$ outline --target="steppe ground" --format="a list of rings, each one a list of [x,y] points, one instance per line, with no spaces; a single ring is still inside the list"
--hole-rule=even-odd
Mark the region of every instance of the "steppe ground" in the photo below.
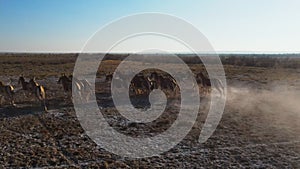
[[[213,135],[203,144],[198,143],[198,137],[205,119],[210,98],[203,98],[198,118],[193,128],[183,141],[169,151],[154,157],[138,159],[125,158],[113,154],[96,145],[85,133],[77,119],[70,100],[65,100],[62,87],[56,82],[61,73],[71,74],[73,69],[76,58],[76,54],[0,54],[0,80],[7,84],[12,84],[16,91],[16,107],[10,107],[3,101],[0,110],[0,168],[19,167],[42,168],[172,168],[226,168],[230,167],[241,168],[300,168],[300,107],[299,103],[300,97],[300,58],[287,58],[280,60],[271,66],[267,63],[274,63],[274,58],[256,58],[249,63],[238,56],[223,58],[228,86],[228,92],[226,104],[222,119]],[[126,123],[126,119],[122,118],[109,99],[109,84],[102,82],[104,71],[112,73],[121,60],[111,60],[107,59],[101,64],[98,74],[100,81],[95,90],[99,93],[98,104],[102,106],[105,117],[111,126],[119,132],[133,136],[150,136],[166,130],[176,118],[176,107],[170,105],[160,118],[152,123],[143,125]],[[32,97],[24,97],[21,87],[18,83],[18,77],[22,74],[27,80],[35,76],[38,82],[46,87],[47,101],[49,112],[45,113]],[[203,65],[197,63],[189,62],[190,67],[195,73],[203,69]]]

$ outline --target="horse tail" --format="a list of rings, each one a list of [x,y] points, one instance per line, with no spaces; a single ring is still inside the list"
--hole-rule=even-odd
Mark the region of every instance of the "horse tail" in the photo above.
[[[9,85],[6,87],[5,88],[6,91],[5,91],[10,100],[11,104],[14,105],[14,93],[15,95],[13,86]]]
[[[217,79],[217,83],[218,82],[222,89],[224,89],[224,86],[221,80],[219,79]]]
[[[46,101],[46,97],[45,88],[42,86],[38,86],[36,91],[37,93],[36,92],[38,99],[42,102],[42,106],[43,106],[45,111],[47,111]]]
[[[42,86],[40,86],[41,90],[41,92],[43,100],[43,106],[45,111],[47,112],[46,99],[46,95],[45,88]]]
[[[177,86],[178,88],[177,81],[173,78],[171,78],[171,80],[174,86],[174,88],[175,90]]]
[[[40,88],[41,93],[41,97],[44,101],[46,97],[45,88],[43,86],[38,87]]]
[[[12,95],[14,95],[15,94],[14,87],[10,85],[9,86],[8,91],[6,92],[8,92]]]
[[[84,85],[86,86],[87,90],[92,90],[92,85],[86,80],[84,80]]]
[[[218,91],[219,89],[219,91],[221,94],[222,96],[224,93],[224,88],[225,88],[221,80],[219,79],[215,79],[215,83],[217,83],[215,85],[217,86],[215,86]]]

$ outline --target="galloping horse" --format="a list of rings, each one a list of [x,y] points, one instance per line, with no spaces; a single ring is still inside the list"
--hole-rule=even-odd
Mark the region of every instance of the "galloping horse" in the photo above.
[[[10,85],[4,85],[3,82],[0,81],[0,103],[2,99],[1,100],[1,96],[6,97],[8,97],[11,105],[15,106],[14,101],[14,88]]]
[[[156,89],[160,88],[159,87],[158,80],[158,73],[156,72],[152,72],[154,73],[151,73],[150,77],[147,78],[150,84],[150,88],[151,90]]]
[[[43,86],[38,84],[35,80],[35,78],[31,78],[33,79],[30,79],[29,84],[30,88],[32,88],[32,92],[35,94],[36,98],[40,101],[42,106],[43,106],[45,111],[47,111],[46,100],[46,95],[45,90]]]
[[[63,87],[63,89],[65,93],[65,95],[70,95],[66,97],[72,98],[72,80],[74,80],[74,85],[76,93],[74,93],[79,95],[77,95],[82,101],[83,97],[82,96],[86,97],[84,101],[87,101],[91,93],[92,89],[92,88],[88,81],[86,80],[80,80],[76,78],[71,75],[68,77],[64,74],[62,74],[62,75],[59,79],[57,83],[59,84],[61,83]],[[78,99],[77,96],[76,99]]]
[[[113,76],[113,74],[109,73],[110,74],[106,74],[105,77],[105,81],[108,82],[112,80]]]
[[[175,79],[168,75],[169,76],[163,77],[163,76],[158,74],[157,72],[153,72],[148,79],[149,79],[151,85],[151,89],[159,89],[157,88],[173,91],[171,92],[176,92],[177,87],[178,87],[176,82]]]
[[[17,83],[22,85],[22,89],[25,90],[29,90],[30,87],[29,82],[26,82],[24,77],[22,76],[20,76],[18,81],[19,82]]]
[[[199,81],[202,85],[205,88],[209,88],[210,90],[212,86],[212,82],[213,83],[215,87],[219,92],[222,96],[224,93],[223,94],[224,90],[224,87],[222,83],[219,79],[212,78],[212,79],[207,78],[201,71],[200,73],[198,73],[196,77],[197,81]]]
[[[33,89],[29,83],[30,82],[26,82],[24,77],[22,76],[20,76],[18,81],[19,82],[17,83],[22,85],[22,90],[25,92],[25,91],[30,93],[31,94],[33,90]],[[23,94],[25,95],[25,93]]]
[[[141,74],[139,74],[135,76],[132,80],[130,85],[131,89],[132,90],[134,91],[136,95],[138,95],[146,93],[146,94],[150,92],[151,90],[151,85],[147,78],[143,75]]]
[[[70,74],[69,79],[72,82],[73,79],[76,88],[78,92],[80,98],[82,99],[84,96],[84,101],[87,101],[88,100],[90,95],[92,91],[92,87],[90,83],[85,79],[83,79],[79,80],[78,78],[74,77],[71,75]]]
[[[62,84],[64,92],[67,93],[72,91],[72,80],[68,78],[65,74],[62,74],[62,75],[59,79],[57,83],[60,84]]]

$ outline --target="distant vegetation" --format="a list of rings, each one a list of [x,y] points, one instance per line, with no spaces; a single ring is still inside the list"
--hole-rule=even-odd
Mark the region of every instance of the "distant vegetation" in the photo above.
[[[271,54],[267,55],[252,54],[254,55],[249,54],[247,55],[230,54],[226,55],[220,55],[221,57],[222,63],[228,65],[244,66],[259,67],[267,67],[294,68],[300,68],[300,54],[285,54],[279,55],[281,54],[274,55],[276,54],[270,55]]]
[[[48,65],[57,65],[58,68],[65,68],[62,70],[70,69],[74,66],[78,53],[59,54],[51,53],[47,54],[45,53],[41,54],[37,53],[0,53],[0,64],[3,69],[9,66],[15,66],[16,69],[24,67],[29,68],[33,70],[37,70],[35,67],[42,69]],[[300,54],[220,54],[221,61],[224,65],[243,66],[253,67],[280,68],[300,68]],[[189,54],[177,54],[185,63],[190,64],[201,64],[201,60],[197,56]],[[125,59],[129,54],[106,54],[104,60],[112,60],[119,61]],[[156,57],[156,60],[163,63],[170,63],[170,58],[172,56],[157,54],[146,54],[149,56]],[[145,57],[145,55],[140,55],[140,57]],[[204,56],[209,58],[209,55]],[[17,71],[19,74],[22,71]]]
[[[221,54],[219,55],[223,64],[227,65],[242,66],[259,67],[263,67],[270,68],[268,67],[286,68],[300,68],[300,54]],[[190,64],[200,64],[202,63],[198,56],[193,55],[189,54],[179,54],[176,56],[179,56],[185,63]],[[157,61],[164,63],[170,63],[170,60],[172,60],[168,58],[173,56],[166,55],[152,54],[148,54],[148,56],[157,57],[156,60]],[[105,56],[105,60],[122,60],[128,56],[128,54],[108,54]],[[203,57],[209,57],[209,55],[205,56]],[[146,57],[144,56],[140,55],[142,56],[140,57]]]

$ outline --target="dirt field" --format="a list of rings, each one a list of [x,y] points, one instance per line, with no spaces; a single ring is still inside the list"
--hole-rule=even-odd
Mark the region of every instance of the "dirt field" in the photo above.
[[[0,67],[0,80],[7,84],[12,84],[16,91],[16,107],[11,107],[4,102],[0,107],[0,168],[14,168],[18,167],[43,168],[190,168],[300,168],[300,66],[299,68],[300,58],[284,59],[274,62],[274,58],[256,58],[252,64],[236,56],[236,63],[225,56],[223,60],[228,86],[228,94],[224,113],[221,121],[213,135],[203,144],[198,143],[198,137],[205,120],[210,98],[203,98],[198,118],[193,128],[183,141],[175,147],[159,156],[139,159],[124,158],[113,154],[96,145],[85,133],[77,119],[74,109],[70,100],[65,99],[61,85],[56,83],[61,73],[71,74],[76,60],[76,55],[72,54],[23,55],[1,54]],[[98,73],[99,83],[95,86],[99,96],[97,102],[102,107],[106,119],[117,131],[132,136],[151,136],[167,129],[176,118],[176,113],[178,109],[172,101],[160,118],[151,123],[143,125],[131,125],[117,112],[109,98],[109,85],[102,81],[104,72],[112,72],[120,62],[119,60],[106,60],[101,65]],[[28,79],[35,76],[38,82],[46,87],[47,101],[49,112],[45,113],[40,106],[32,97],[24,97],[21,87],[18,83],[18,78],[21,74]],[[196,73],[203,69],[203,65],[189,61],[190,68]],[[287,63],[291,63],[290,68]]]

